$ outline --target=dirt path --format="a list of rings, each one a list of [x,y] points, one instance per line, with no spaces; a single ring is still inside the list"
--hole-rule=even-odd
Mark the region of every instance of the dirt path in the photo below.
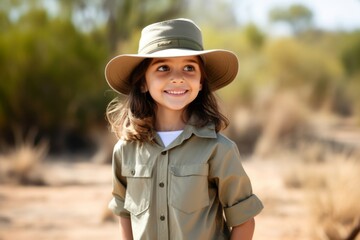
[[[257,160],[252,160],[244,162],[244,167],[252,181],[254,193],[263,201],[264,209],[256,218],[256,230],[254,236],[254,240],[298,240],[311,239],[310,234],[308,230],[309,226],[309,214],[305,202],[305,197],[302,191],[294,189],[289,189],[284,186],[283,177],[291,166],[287,165],[285,161]]]
[[[61,240],[92,239],[102,239],[113,240],[118,239],[116,222],[103,222],[102,218],[110,197],[111,188],[110,173],[110,166],[91,163],[59,163],[47,165],[46,180],[52,185],[43,187],[30,186],[26,187],[20,186],[0,185],[0,240],[23,240],[33,239],[40,240],[57,239]],[[282,172],[286,170],[286,166],[278,162],[270,161],[259,161],[253,160],[244,162],[244,167],[252,179],[254,191],[264,202],[265,209],[256,219],[256,229],[254,240],[260,240],[264,239],[271,240],[291,240],[310,239],[307,232],[307,212],[303,204],[304,199],[301,192],[285,189],[282,180]]]

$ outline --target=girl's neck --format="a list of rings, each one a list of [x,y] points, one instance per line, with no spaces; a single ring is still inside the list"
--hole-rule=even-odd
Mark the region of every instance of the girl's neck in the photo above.
[[[157,111],[156,114],[156,120],[155,127],[157,131],[170,131],[183,130],[186,124],[184,121],[183,116],[183,112],[181,111]]]

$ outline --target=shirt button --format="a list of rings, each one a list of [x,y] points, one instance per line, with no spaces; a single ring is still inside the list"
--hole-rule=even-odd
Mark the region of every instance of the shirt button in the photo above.
[[[163,221],[165,220],[165,216],[161,215],[163,216],[160,216],[160,220]]]
[[[133,175],[135,175],[135,170],[131,170],[131,175],[135,176]]]
[[[159,185],[162,189],[164,187],[164,183],[162,182],[160,182]]]
[[[165,151],[160,154],[165,155],[166,155],[167,152]]]

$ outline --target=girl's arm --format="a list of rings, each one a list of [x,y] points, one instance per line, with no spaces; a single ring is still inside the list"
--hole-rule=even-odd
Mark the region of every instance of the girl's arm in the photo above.
[[[120,232],[120,239],[123,240],[132,240],[133,238],[132,234],[131,223],[130,218],[120,217],[119,216]]]
[[[254,217],[246,222],[240,225],[233,227],[231,233],[231,240],[240,240],[238,239],[245,240],[251,240],[253,236],[255,226],[255,222]]]

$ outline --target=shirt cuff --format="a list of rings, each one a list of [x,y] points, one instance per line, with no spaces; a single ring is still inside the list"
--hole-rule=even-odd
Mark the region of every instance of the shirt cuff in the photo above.
[[[230,207],[224,208],[224,211],[226,218],[227,225],[232,227],[240,225],[260,213],[263,208],[263,206],[261,202],[257,196],[255,195],[251,195],[250,197]]]
[[[124,207],[124,201],[115,197],[113,197],[113,199],[109,202],[108,207],[114,214],[123,217],[130,218],[130,214]]]

